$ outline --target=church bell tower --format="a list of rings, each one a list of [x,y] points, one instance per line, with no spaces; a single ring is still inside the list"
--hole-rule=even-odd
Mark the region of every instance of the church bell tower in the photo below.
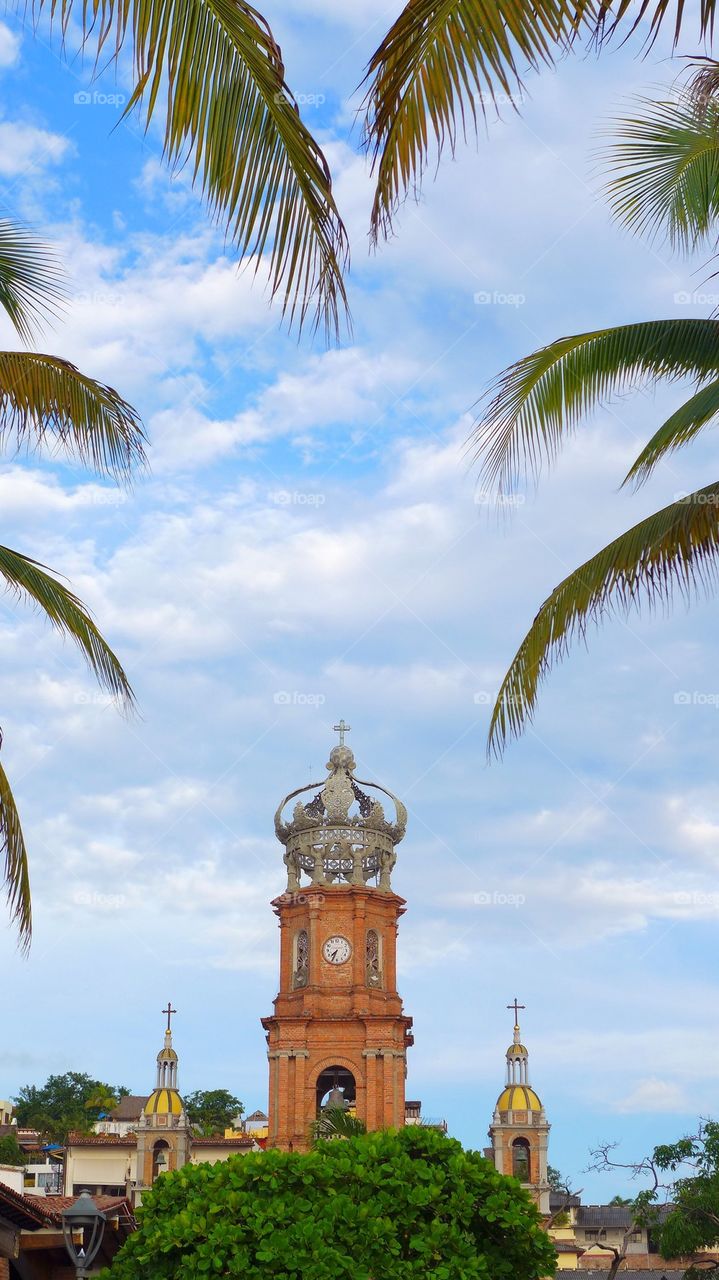
[[[514,1029],[513,1042],[507,1050],[505,1087],[498,1098],[489,1132],[495,1166],[499,1172],[516,1177],[529,1191],[542,1213],[549,1213],[548,1142],[550,1129],[541,1100],[531,1085],[529,1075],[528,1051],[522,1042],[519,1021],[519,1010],[524,1008],[516,999],[508,1008],[514,1010]]]
[[[339,724],[340,743],[330,753],[327,779],[293,791],[281,802],[275,817],[276,834],[285,851],[287,890],[272,902],[280,928],[280,982],[273,1015],[262,1020],[267,1036],[269,1067],[269,1147],[303,1151],[310,1145],[314,1123],[326,1102],[351,1109],[370,1131],[404,1125],[406,1050],[412,1043],[412,1019],[406,1016],[396,986],[396,950],[398,923],[407,905],[390,887],[397,846],[405,834],[407,813],[401,802],[381,786],[356,780],[354,755],[344,740],[348,725]],[[394,812],[388,818],[378,793],[390,800]],[[294,799],[291,818],[284,813]]]

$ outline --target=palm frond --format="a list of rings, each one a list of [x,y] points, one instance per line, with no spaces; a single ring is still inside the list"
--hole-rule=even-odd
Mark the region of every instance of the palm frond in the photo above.
[[[349,1138],[366,1134],[366,1127],[362,1121],[341,1106],[326,1106],[312,1128],[315,1140],[324,1140],[342,1138]]]
[[[43,566],[36,561],[6,547],[0,546],[0,577],[4,578],[7,586],[19,596],[36,604],[59,632],[73,641],[81,651],[93,673],[102,687],[130,707],[134,704],[134,696],[127,677],[120,663],[104,639],[81,601]]]
[[[595,331],[560,339],[520,360],[501,374],[486,396],[486,406],[471,435],[473,454],[482,462],[482,478],[507,490],[527,475],[537,478],[543,463],[553,461],[565,437],[572,433],[582,418],[614,395],[633,389],[648,380],[692,378],[702,380],[719,372],[719,321],[708,318],[652,321]]]
[[[639,99],[637,114],[612,123],[617,140],[605,149],[603,165],[611,175],[605,185],[614,216],[634,231],[654,237],[664,235],[675,248],[688,252],[715,232],[715,224],[719,209],[719,103],[713,98],[704,98],[700,110],[694,94],[688,89],[670,100]]]
[[[57,314],[60,304],[66,295],[62,272],[51,250],[23,226],[12,220],[4,218],[0,220],[0,305],[8,315],[19,336],[28,342],[46,318]]]
[[[148,126],[155,113],[164,115],[164,154],[174,171],[189,162],[192,181],[240,254],[253,256],[258,270],[266,254],[272,296],[280,299],[283,315],[301,327],[309,313],[333,336],[338,333],[347,305],[343,274],[348,255],[346,234],[334,200],[329,168],[322,151],[300,118],[298,105],[286,83],[281,52],[264,17],[243,0],[95,0],[91,5],[74,0],[38,0],[38,4],[59,12],[64,30],[73,15],[82,25],[83,37],[96,34],[99,58],[103,51],[115,59],[129,36],[133,46],[135,86],[123,114],[139,108]]]
[[[563,658],[573,640],[585,637],[589,625],[617,613],[625,615],[645,603],[652,607],[670,603],[676,590],[688,601],[701,590],[714,591],[719,581],[719,483],[715,483],[685,497],[638,523],[563,580],[544,602],[503,680],[491,719],[488,750],[500,755],[509,739],[519,736],[534,715],[539,687],[555,660]]]
[[[465,134],[468,120],[473,128],[500,97],[513,103],[521,90],[520,65],[535,69],[552,61],[559,47],[565,46],[595,6],[580,0],[572,8],[562,0],[549,0],[537,6],[511,0],[410,0],[370,60],[367,72],[365,143],[372,157],[377,182],[371,222],[373,240],[390,233],[394,213],[411,186],[419,186],[432,148],[439,159],[445,146],[454,154],[458,136]]]
[[[136,412],[115,390],[88,377],[67,361],[52,356],[21,351],[0,353],[0,446],[11,444],[19,450],[41,446],[52,446],[105,474],[127,480],[135,468],[145,462],[143,427]]]
[[[633,482],[638,486],[644,482],[663,458],[690,441],[706,426],[716,422],[719,412],[719,380],[715,380],[700,390],[671,415],[650,440],[631,467],[623,483]]]
[[[719,94],[719,61],[708,57],[698,57],[694,56],[687,59],[685,70],[688,76],[686,84],[686,91],[691,98],[696,109],[701,112],[708,106],[713,106]]]
[[[29,948],[32,931],[32,917],[30,885],[27,852],[20,819],[13,794],[4,769],[0,764],[0,843],[4,856],[4,879],[11,916],[18,929],[21,949],[26,953]]]

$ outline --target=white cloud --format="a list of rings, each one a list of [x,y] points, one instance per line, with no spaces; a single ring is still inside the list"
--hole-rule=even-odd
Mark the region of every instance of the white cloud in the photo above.
[[[67,137],[26,123],[4,121],[0,123],[0,175],[4,177],[31,177],[33,173],[61,162],[73,151],[73,145]],[[3,43],[0,39],[0,50]]]
[[[652,1114],[663,1113],[682,1114],[692,1109],[681,1087],[676,1083],[654,1077],[650,1077],[640,1081],[625,1098],[616,1104],[616,1111],[627,1114],[648,1113]]]
[[[0,69],[6,69],[15,66],[19,60],[21,45],[21,37],[4,23],[0,21]]]

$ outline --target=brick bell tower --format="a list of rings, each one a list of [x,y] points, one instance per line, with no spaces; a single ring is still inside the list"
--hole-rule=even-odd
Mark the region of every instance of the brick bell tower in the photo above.
[[[541,1100],[531,1085],[529,1077],[528,1052],[522,1041],[519,1023],[519,1010],[526,1008],[515,999],[513,1004],[506,1007],[514,1010],[514,1036],[506,1054],[507,1067],[505,1088],[498,1099],[489,1132],[495,1166],[501,1173],[514,1176],[526,1187],[542,1213],[549,1214],[548,1143],[550,1128]]]
[[[405,834],[407,814],[404,805],[383,787],[355,779],[355,759],[344,738],[349,726],[339,722],[340,743],[331,751],[327,779],[293,791],[280,805],[275,816],[276,835],[285,848],[287,891],[272,902],[280,927],[280,982],[273,1015],[262,1020],[267,1036],[269,1067],[269,1147],[303,1151],[311,1144],[313,1125],[326,1102],[351,1108],[370,1130],[403,1126],[405,1114],[406,1049],[413,1043],[411,1018],[405,1016],[396,985],[396,950],[398,923],[407,905],[390,887],[396,847]],[[304,802],[297,798],[288,821],[283,815],[290,801],[308,792],[315,793]],[[395,813],[389,820],[377,793],[390,799]]]

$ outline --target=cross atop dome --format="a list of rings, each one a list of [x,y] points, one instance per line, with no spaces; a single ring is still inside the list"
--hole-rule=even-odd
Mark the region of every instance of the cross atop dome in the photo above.
[[[169,1000],[167,1008],[162,1010],[162,1013],[167,1015],[167,1032],[171,1034],[171,1016],[175,1014],[178,1011],[172,1007]]]
[[[508,1010],[513,1008],[515,1016],[514,1021],[516,1029],[519,1025],[519,1010],[525,1010],[526,1006],[519,1004],[516,997],[515,997],[514,1001],[506,1007]]]
[[[345,724],[343,717],[339,723],[333,727],[333,731],[339,733],[339,746],[345,746],[345,734],[351,731],[351,726]]]

